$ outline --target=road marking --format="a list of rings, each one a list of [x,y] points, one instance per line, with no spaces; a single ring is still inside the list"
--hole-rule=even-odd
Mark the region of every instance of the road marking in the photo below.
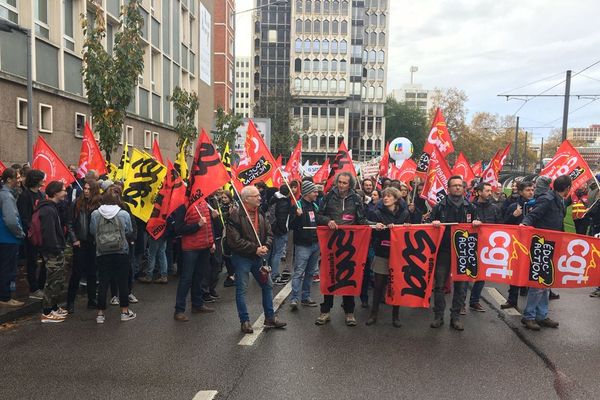
[[[252,346],[264,329],[264,321],[265,317],[263,312],[252,326],[254,331],[252,334],[247,334],[242,338],[238,344],[244,346]],[[291,279],[278,293],[273,300],[273,307],[275,312],[277,312],[283,302],[288,296],[291,292]]]
[[[210,400],[214,399],[218,392],[213,390],[208,390],[210,391],[200,391],[194,396],[192,400]]]
[[[496,288],[490,287],[486,287],[484,288],[487,292],[495,301],[498,305],[505,304],[506,300],[502,295]],[[511,308],[502,310],[504,312],[508,315],[516,316],[520,316],[521,315],[519,311],[518,311],[514,308]]]

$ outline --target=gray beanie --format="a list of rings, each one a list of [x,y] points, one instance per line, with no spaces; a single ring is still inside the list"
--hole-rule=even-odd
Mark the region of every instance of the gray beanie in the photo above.
[[[537,197],[544,194],[550,190],[550,185],[552,181],[549,177],[543,176],[539,176],[535,183],[535,185],[534,196]]]
[[[305,196],[313,192],[318,192],[318,190],[316,186],[313,182],[308,181],[304,181],[302,182],[301,195],[304,196]]]
[[[113,185],[114,183],[112,180],[108,179],[101,181],[100,186],[103,192],[106,191],[109,187]]]

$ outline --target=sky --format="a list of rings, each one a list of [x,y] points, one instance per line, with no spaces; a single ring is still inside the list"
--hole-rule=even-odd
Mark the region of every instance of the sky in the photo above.
[[[554,86],[544,94],[564,95],[566,70],[572,70],[571,94],[596,95],[598,100],[570,98],[569,127],[586,127],[600,122],[600,31],[597,20],[600,15],[600,0],[418,0],[388,0],[390,4],[388,33],[389,41],[388,76],[387,86],[388,92],[410,82],[410,66],[418,66],[415,83],[422,84],[424,89],[456,87],[465,91],[469,99],[466,104],[469,119],[475,112],[488,112],[501,115],[516,115],[520,117],[520,126],[533,134],[533,142],[539,142],[553,127],[562,127],[563,97],[535,98],[525,102],[517,99],[507,100],[497,94],[536,95]],[[236,55],[249,55],[251,50],[251,13],[241,13],[237,17]],[[238,12],[252,8],[255,0],[235,0]]]

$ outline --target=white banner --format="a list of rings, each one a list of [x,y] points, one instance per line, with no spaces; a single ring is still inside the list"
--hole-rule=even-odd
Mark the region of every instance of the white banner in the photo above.
[[[199,59],[200,79],[208,85],[211,86],[212,66],[211,60],[212,56],[211,46],[212,38],[212,16],[202,3],[200,3],[200,18]]]

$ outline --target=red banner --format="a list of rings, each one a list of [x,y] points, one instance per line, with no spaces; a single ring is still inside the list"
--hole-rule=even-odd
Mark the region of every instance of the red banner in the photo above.
[[[318,227],[317,232],[321,254],[320,271],[320,284],[321,292],[326,295],[341,295],[356,296],[360,295],[364,269],[366,262],[372,230],[369,226],[354,225],[356,226],[339,226],[337,230],[332,230],[325,226]]]
[[[386,296],[386,304],[409,307],[421,307],[428,308],[430,304],[429,300],[434,286],[434,270],[437,252],[444,230],[430,225],[414,225],[405,227],[395,227],[391,229],[391,250],[389,264],[389,281]]]
[[[379,177],[388,177],[390,165],[389,164],[389,141],[386,145],[384,153],[381,160],[380,159],[378,174]]]
[[[546,176],[550,178],[554,181],[558,176],[565,175],[569,175],[572,180],[572,186],[569,195],[572,195],[578,189],[584,185],[589,180],[594,178],[592,171],[587,163],[575,148],[571,145],[569,141],[565,140],[561,145],[552,159],[541,172],[539,176]]]
[[[185,204],[185,185],[170,160],[168,163],[168,171],[163,184],[159,193],[155,199],[154,207],[150,218],[147,222],[146,230],[156,241],[164,234],[166,227],[166,220],[174,210],[180,206]]]
[[[153,144],[152,151],[153,149],[153,155],[156,160],[160,163],[164,165],[165,165],[160,149],[157,139],[154,139]]]
[[[480,177],[482,173],[482,161],[480,160],[471,166],[473,173],[476,177]]]
[[[230,181],[229,175],[221,160],[220,156],[214,146],[204,129],[203,128],[196,147],[193,163],[190,170],[189,185],[189,203],[191,204],[210,195]]]
[[[266,182],[273,177],[277,164],[269,149],[266,145],[262,137],[256,128],[252,120],[250,120],[247,131],[245,145],[245,151],[246,157],[241,160],[237,167],[237,177],[244,187],[261,181]]]
[[[7,167],[5,165],[1,160],[0,162],[0,174],[2,174]]]
[[[32,169],[39,169],[46,173],[46,183],[53,181],[61,181],[63,184],[68,185],[75,181],[75,178],[63,161],[54,151],[44,139],[42,136],[39,136],[33,150],[33,156]]]
[[[441,155],[437,149],[434,149],[431,156],[431,162],[424,186],[420,196],[428,202],[432,206],[436,204],[444,198],[445,198],[448,192],[448,180],[452,175],[451,171],[442,155]]]
[[[453,175],[458,175],[462,177],[464,181],[466,181],[469,186],[471,182],[476,176],[473,171],[468,161],[462,152],[460,152],[456,162],[453,167],[452,172]]]
[[[582,235],[514,226],[485,224],[478,228],[474,228],[469,224],[461,224],[452,227],[452,272],[454,281],[482,280],[501,283],[539,288],[574,288],[591,286],[596,287],[600,285],[600,269],[597,265],[600,261],[600,239]]]
[[[417,163],[417,174],[422,177],[425,176],[429,168],[430,159],[434,149],[438,150],[444,158],[449,154],[454,152],[454,146],[444,118],[441,109],[437,107],[435,116],[426,142],[424,146],[423,151]]]
[[[313,181],[317,184],[320,184],[324,182],[327,178],[329,174],[329,160],[327,157],[324,162],[318,171],[317,171],[313,177]]]
[[[302,182],[302,177],[300,171],[300,166],[302,151],[302,144],[301,140],[299,140],[288,161],[284,169],[287,174],[287,178],[288,182],[295,180]]]
[[[100,176],[108,173],[106,162],[103,157],[99,147],[89,126],[88,122],[85,122],[84,131],[80,154],[79,164],[77,172],[77,178],[84,178],[86,174],[89,170],[95,170],[98,174]]]
[[[404,160],[400,168],[398,168],[392,163],[389,176],[390,179],[397,180],[403,182],[407,184],[413,180],[415,176],[416,172],[416,164],[412,159]]]
[[[491,184],[493,189],[496,190],[500,187],[499,178],[499,174],[502,169],[506,159],[510,151],[511,145],[509,142],[505,149],[498,150],[486,168],[483,172],[482,177],[482,181],[486,182]]]
[[[284,184],[283,172],[281,166],[282,162],[282,158],[280,154],[276,160],[276,171],[273,175],[272,179],[272,183],[273,187],[278,188],[282,185]]]
[[[331,165],[331,169],[328,176],[324,189],[325,192],[328,192],[331,188],[333,186],[336,175],[343,171],[351,173],[356,179],[356,171],[351,158],[349,154],[346,146],[343,141],[340,144],[338,151]]]

